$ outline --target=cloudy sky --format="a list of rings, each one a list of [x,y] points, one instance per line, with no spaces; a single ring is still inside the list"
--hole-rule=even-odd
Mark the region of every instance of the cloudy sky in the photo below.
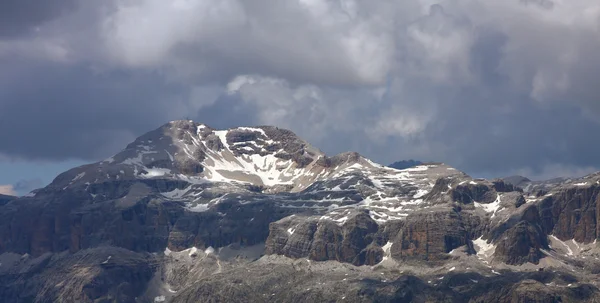
[[[21,194],[50,182],[57,173],[83,163],[100,160],[114,154],[138,136],[171,120],[189,118],[221,129],[241,125],[275,125],[292,130],[329,154],[352,150],[385,164],[401,159],[440,160],[475,176],[491,177],[519,173],[537,178],[584,174],[600,168],[600,71],[600,2],[596,0],[298,0],[115,0],[97,1],[75,0],[2,0],[0,6],[0,192]]]

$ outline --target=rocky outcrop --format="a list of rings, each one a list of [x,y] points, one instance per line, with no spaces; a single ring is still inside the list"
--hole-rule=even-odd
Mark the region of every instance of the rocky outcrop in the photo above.
[[[574,239],[576,241],[582,243],[589,243],[597,239],[600,234],[600,226],[596,223],[598,219],[600,208],[600,185],[592,184],[593,185],[582,186],[578,185],[572,186],[565,186],[554,191],[549,195],[544,196],[539,204],[539,208],[543,231],[547,234],[551,234],[562,240]]]
[[[524,197],[522,193],[518,192],[514,191],[516,192],[511,192],[503,194],[501,198],[501,206],[507,208],[518,208],[525,204],[526,203],[526,199]]]
[[[496,244],[494,256],[495,259],[508,264],[522,264],[528,262],[538,264],[540,259],[544,256],[540,249],[548,249],[548,242],[547,237],[542,228],[538,208],[533,204],[528,206],[523,206],[506,220],[502,221],[492,221],[490,230],[486,237]],[[509,203],[514,204],[511,200]]]
[[[522,192],[522,189],[513,185],[513,184],[503,181],[505,180],[499,179],[492,179],[491,182],[494,189],[498,192],[506,193],[507,192]]]
[[[457,273],[450,272],[440,276],[431,276],[425,277],[409,273],[390,272],[359,268],[335,262],[322,262],[316,264],[302,260],[292,261],[279,256],[267,256],[260,260],[240,267],[238,271],[229,271],[207,277],[176,293],[171,302],[177,303],[238,301],[251,302],[424,302],[473,302],[477,303],[530,302],[555,302],[549,300],[559,300],[559,302],[591,302],[598,298],[596,286],[588,284],[577,284],[570,274],[563,272],[505,272],[501,275],[483,275],[471,272]],[[569,283],[574,283],[569,287],[565,287]]]
[[[535,302],[546,303],[562,302],[561,298],[557,295],[552,292],[548,287],[541,283],[537,281],[533,280],[524,280],[514,286],[511,294],[510,301],[516,303],[522,303]]]
[[[527,221],[521,221],[506,231],[500,240],[496,243],[496,247],[494,255],[495,259],[508,264],[519,265],[528,262],[535,264],[538,264],[540,259],[544,256],[540,249],[548,249],[548,242],[546,236],[541,229],[539,225],[531,223]]]
[[[507,183],[511,184],[514,186],[522,188],[526,186],[529,183],[533,181],[528,178],[523,176],[518,175],[515,175],[511,176],[502,178],[503,181]]]
[[[189,211],[182,202],[167,200],[156,192],[167,192],[188,186],[186,182],[153,179],[136,182],[125,181],[112,183],[96,184],[87,189],[95,194],[96,198],[78,188],[57,192],[46,191],[33,198],[19,200],[19,205],[6,204],[0,214],[0,252],[10,251],[22,254],[27,253],[38,256],[48,252],[76,251],[101,245],[112,245],[134,251],[161,252],[167,247],[177,250],[193,247],[219,247],[234,243],[249,245],[264,242],[268,235],[269,223],[292,213],[294,209],[287,208],[281,209],[266,201],[242,205],[237,199],[224,199],[212,210],[200,212]]]
[[[470,245],[470,232],[472,221],[467,224],[463,221],[461,213],[451,209],[439,209],[441,210],[424,211],[412,214],[407,217],[402,227],[396,236],[392,241],[391,253],[392,257],[399,260],[412,259],[427,261],[438,261],[447,258],[447,253],[453,249],[465,245]],[[474,251],[471,246],[470,251]]]
[[[284,152],[278,152],[275,156],[282,159],[290,159],[297,163],[298,167],[304,167],[310,163],[315,159],[318,158],[318,150],[316,150],[310,146],[304,141],[299,138],[291,131],[271,126],[260,127],[270,139],[279,142],[278,144],[274,144],[269,150],[276,151],[282,149]]]
[[[499,193],[520,192],[520,189],[499,179],[490,181],[484,180],[474,180],[468,177],[451,177],[447,178],[439,178],[433,188],[424,198],[428,201],[437,204],[444,204],[454,202],[466,205],[472,204],[475,202],[485,204],[494,202],[497,198]]]
[[[378,245],[372,243],[379,228],[376,222],[366,212],[357,212],[349,217],[341,226],[329,220],[321,220],[317,218],[301,219],[297,217],[286,218],[280,221],[271,223],[269,236],[266,242],[265,254],[279,254],[294,258],[307,257],[312,260],[320,261],[333,260],[359,265],[372,265],[380,262],[383,256],[383,251]]]
[[[57,254],[47,253],[35,258],[28,255],[14,257],[12,262],[4,262],[0,268],[0,301],[5,302],[82,302],[86,303],[99,302],[138,302],[155,272],[157,267],[158,259],[149,253],[135,253],[124,249],[112,247],[101,247],[96,249],[82,250],[74,254],[64,253]],[[0,256],[3,261],[9,259],[10,255],[5,254]],[[151,298],[147,298],[146,302],[150,302]]]
[[[485,295],[480,297],[476,300],[472,300],[472,302],[499,302],[522,303],[555,303],[569,301],[573,299],[569,295],[556,290],[537,280],[531,279],[527,279],[502,288],[497,291],[493,291]]]

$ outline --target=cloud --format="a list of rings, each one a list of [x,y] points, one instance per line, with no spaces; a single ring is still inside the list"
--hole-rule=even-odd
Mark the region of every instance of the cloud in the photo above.
[[[180,106],[187,107],[187,90],[164,83],[160,77],[142,72],[117,72],[97,73],[84,66],[33,62],[12,62],[4,61],[0,77],[7,80],[0,81],[0,97],[2,101],[0,113],[0,139],[3,143],[0,152],[10,157],[46,160],[59,160],[76,158],[92,160],[120,150],[127,142],[172,118],[182,118],[183,111]]]
[[[39,26],[44,24],[75,8],[76,0],[48,0],[44,1],[26,0],[4,0],[0,2],[0,38],[5,37],[11,38],[19,35],[28,34]]]
[[[327,1],[290,1],[273,3],[265,0],[241,1],[233,0],[221,1],[217,4],[206,0],[174,1],[149,0],[145,1],[118,1],[117,8],[103,23],[102,29],[105,45],[113,60],[132,67],[165,68],[179,76],[207,78],[225,80],[241,74],[251,73],[281,77],[294,81],[315,82],[326,84],[377,84],[384,80],[389,67],[388,62],[393,54],[393,37],[385,31],[392,24],[372,22],[377,16],[361,16],[356,9],[347,8],[358,5],[353,1],[343,1],[338,4]]]
[[[600,58],[594,54],[600,49],[600,2],[588,0],[559,1],[537,0],[484,1],[474,0],[440,1],[337,1],[315,0],[282,1],[248,0],[205,1],[112,0],[100,2],[66,1],[51,7],[37,6],[39,12],[19,21],[10,21],[10,34],[0,34],[0,102],[0,153],[9,158],[38,159],[55,161],[73,158],[95,160],[116,152],[134,137],[172,119],[193,118],[221,128],[247,124],[271,124],[289,128],[329,154],[354,149],[382,163],[405,159],[444,161],[476,175],[500,175],[523,172],[541,176],[589,170],[600,166],[596,159],[600,146],[590,135],[599,131]]]
[[[16,196],[17,194],[12,185],[0,185],[0,194]]]
[[[17,181],[13,186],[13,190],[16,192],[24,192],[26,193],[31,191],[35,189],[41,188],[44,185],[42,180],[38,178],[34,178],[36,179],[26,179]]]

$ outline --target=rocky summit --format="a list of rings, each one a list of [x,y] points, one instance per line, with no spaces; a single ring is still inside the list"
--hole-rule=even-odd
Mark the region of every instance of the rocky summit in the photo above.
[[[600,302],[600,250],[595,242],[599,237],[600,174],[536,183],[522,177],[489,180],[475,179],[443,163],[422,163],[401,170],[379,165],[352,151],[330,157],[287,130],[269,126],[247,127],[219,130],[191,121],[173,121],[140,137],[111,158],[63,172],[49,185],[20,198],[0,196],[0,302]]]

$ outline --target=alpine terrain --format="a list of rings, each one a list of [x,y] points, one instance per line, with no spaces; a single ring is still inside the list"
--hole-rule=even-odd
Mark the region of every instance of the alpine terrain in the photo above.
[[[381,166],[352,151],[329,157],[288,130],[267,126],[219,130],[191,121],[173,121],[140,137],[109,159],[71,169],[57,176],[50,185],[19,198],[0,196],[0,302],[600,302],[600,249],[595,241],[600,237],[600,173],[574,179],[561,179],[550,182],[534,182],[522,177],[489,180],[475,179],[443,163],[420,163],[402,170]]]

